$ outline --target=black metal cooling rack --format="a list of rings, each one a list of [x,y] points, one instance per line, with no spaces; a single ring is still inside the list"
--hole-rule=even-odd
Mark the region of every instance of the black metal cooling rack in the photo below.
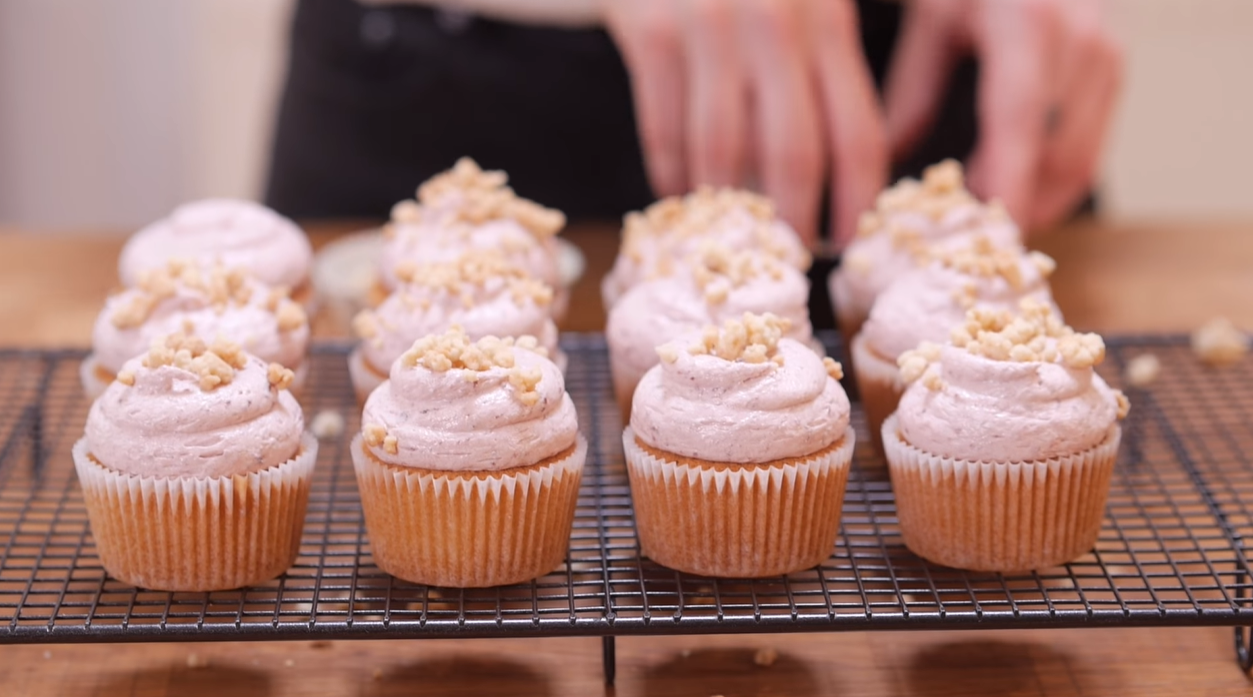
[[[432,589],[393,579],[373,565],[346,445],[359,425],[342,346],[317,346],[303,402],[308,418],[329,409],[344,416],[345,435],[322,443],[299,558],[285,576],[255,588],[206,594],[141,591],[106,576],[98,560],[69,454],[89,408],[78,384],[79,351],[0,351],[0,643],[594,635],[604,637],[607,679],[613,679],[613,636],[637,634],[827,631],[840,630],[1203,625],[1235,626],[1238,656],[1246,671],[1251,661],[1241,626],[1253,625],[1253,598],[1244,542],[1253,527],[1253,360],[1220,370],[1201,366],[1182,337],[1120,337],[1111,339],[1104,375],[1117,386],[1125,362],[1142,351],[1155,353],[1167,369],[1149,389],[1129,390],[1133,405],[1096,550],[1065,566],[1019,575],[968,573],[931,565],[912,555],[902,544],[885,467],[860,436],[844,507],[842,531],[830,558],[818,568],[774,579],[714,580],[676,573],[640,557],[603,338],[598,335],[563,336],[570,361],[567,380],[591,446],[566,564],[531,583],[483,590]],[[839,351],[834,335],[826,335],[830,350]],[[858,411],[854,423],[864,437],[864,424]]]

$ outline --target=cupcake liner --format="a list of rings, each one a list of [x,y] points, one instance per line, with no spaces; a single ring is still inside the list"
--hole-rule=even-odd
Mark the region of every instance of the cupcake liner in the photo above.
[[[882,424],[895,411],[904,390],[898,366],[893,362],[884,359],[869,348],[863,334],[859,334],[850,342],[850,353],[859,396],[866,414],[869,432],[877,453],[883,454]]]
[[[830,557],[839,528],[841,510],[855,439],[851,426],[840,440],[820,452],[804,457],[759,464],[721,464],[682,458],[643,447],[629,427],[624,431],[623,439],[641,549],[651,559],[673,569],[708,576],[742,578],[773,576],[813,567]]]
[[[534,465],[499,471],[442,471],[395,466],[379,461],[366,450],[360,433],[352,442],[351,450],[375,564],[388,573],[411,582],[436,586],[471,588],[512,584],[536,578],[561,565],[567,553],[582,472],[588,446],[580,433],[572,450]]]
[[[907,546],[919,556],[944,566],[981,571],[1024,571],[1059,565],[1089,552],[1097,540],[1121,434],[1118,425],[1112,426],[1104,440],[1097,446],[1069,456],[1037,461],[1008,463],[974,462],[937,456],[915,448],[900,438],[895,414],[885,422],[882,432],[902,535]]]
[[[231,589],[263,582],[281,574],[296,560],[318,444],[312,435],[304,432],[297,457],[261,471],[236,476],[207,478],[143,476],[118,472],[92,459],[85,439],[78,440],[72,452],[101,563],[110,575],[141,588],[165,591],[210,591]]]

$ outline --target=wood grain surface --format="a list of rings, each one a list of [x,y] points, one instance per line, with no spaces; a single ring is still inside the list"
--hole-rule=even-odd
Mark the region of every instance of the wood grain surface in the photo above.
[[[1062,695],[1253,695],[1253,688],[1235,664],[1229,628],[856,633],[619,638],[617,686],[602,684],[599,639],[374,641],[16,646],[0,647],[0,695],[188,696],[385,695],[647,695],[651,696],[770,695],[924,695],[929,696]],[[1089,222],[1072,225],[1032,242],[1060,262],[1053,284],[1058,303],[1075,326],[1111,332],[1188,331],[1215,315],[1226,315],[1246,329],[1253,328],[1253,223],[1161,223],[1113,226]],[[117,236],[0,230],[0,346],[86,346],[103,296],[116,285],[115,259],[123,239]],[[566,233],[588,256],[588,272],[574,294],[566,329],[595,330],[604,326],[597,286],[615,253],[614,229],[590,226]],[[316,227],[312,237],[320,244],[357,225]],[[757,652],[775,656],[769,666],[755,663]],[[323,336],[339,328],[319,323]]]

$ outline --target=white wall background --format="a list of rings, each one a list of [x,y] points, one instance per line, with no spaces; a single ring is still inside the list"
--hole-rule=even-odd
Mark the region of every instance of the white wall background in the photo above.
[[[0,222],[53,227],[131,228],[159,216],[183,200],[213,195],[256,197],[261,193],[276,91],[284,69],[284,42],[291,0],[0,0]],[[1115,217],[1253,217],[1253,175],[1253,0],[1113,0],[1115,22],[1128,47],[1128,82],[1103,169],[1106,210]]]

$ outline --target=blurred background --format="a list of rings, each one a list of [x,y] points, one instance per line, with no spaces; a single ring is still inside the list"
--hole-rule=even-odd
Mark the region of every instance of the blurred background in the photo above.
[[[165,214],[180,201],[210,196],[260,197],[263,188],[277,93],[283,75],[291,0],[0,0],[0,223],[44,228],[133,228]],[[1253,159],[1253,90],[1248,89],[1248,68],[1253,65],[1253,3],[1248,0],[1112,0],[1114,24],[1127,49],[1127,79],[1123,99],[1105,155],[1100,186],[1103,214],[1128,220],[1152,217],[1224,219],[1253,216],[1253,196],[1248,196],[1248,168]]]

